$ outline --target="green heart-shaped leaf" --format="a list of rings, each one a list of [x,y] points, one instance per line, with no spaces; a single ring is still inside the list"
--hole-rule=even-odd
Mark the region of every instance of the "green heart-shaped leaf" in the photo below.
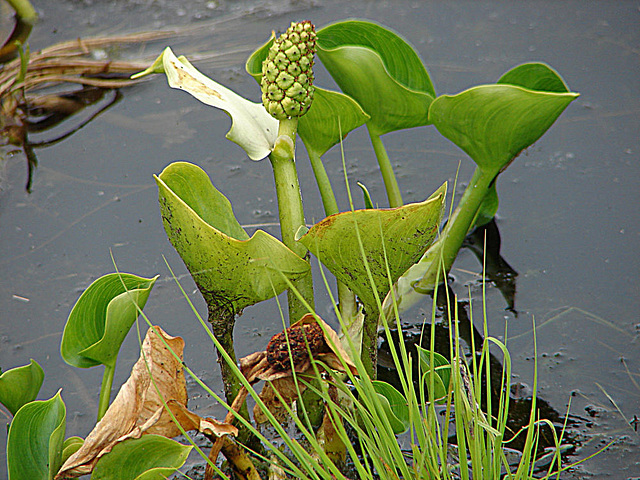
[[[347,136],[349,132],[365,124],[369,117],[358,104],[350,97],[341,93],[316,87],[313,103],[308,113],[301,117],[298,126],[298,133],[308,151],[314,153],[319,157]]]
[[[10,412],[13,416],[24,405],[36,399],[44,379],[44,372],[37,362],[31,359],[30,364],[12,369],[4,372],[0,377],[0,401]]]
[[[496,174],[508,166],[513,159],[524,149],[531,145],[542,136],[564,110],[579,95],[574,93],[556,93],[535,91],[512,85],[499,84],[477,86],[453,96],[443,95],[434,100],[429,110],[429,117],[440,133],[465,151],[484,172]]]
[[[408,430],[410,425],[408,404],[406,398],[394,387],[386,382],[375,380],[372,383],[385,413],[395,434],[400,434]]]
[[[25,405],[18,410],[10,425],[7,441],[7,463],[9,480],[51,480],[62,465],[62,453],[66,424],[66,409],[59,392],[54,397],[45,401],[34,401]]]
[[[363,125],[369,118],[357,102],[350,97],[341,93],[320,88],[315,86],[314,100],[311,107],[307,113],[299,118],[298,133],[308,151],[320,157],[353,130]],[[250,56],[245,65],[246,70],[260,84],[262,76],[262,64],[275,37],[273,36]]]
[[[144,307],[157,276],[149,279],[126,273],[112,273],[100,277],[89,286],[77,301],[70,314],[64,329],[61,345],[61,355],[68,364],[81,368],[89,368],[100,364],[114,366],[120,347],[131,327]]]
[[[508,84],[522,87],[531,90],[545,92],[562,93],[566,93],[570,92],[569,88],[559,74],[548,65],[541,63],[526,63],[513,68],[501,76],[496,83],[501,84]]]
[[[250,239],[234,216],[229,201],[214,187],[206,173],[198,166],[185,162],[175,162],[167,167],[156,179],[159,189],[159,200],[164,226],[170,241],[182,258],[209,305],[217,305],[231,315],[238,314],[246,307],[279,294],[287,287],[285,277],[295,279],[309,272],[309,265],[280,241],[259,229]]]
[[[428,113],[429,106],[435,97],[435,91],[426,69],[414,49],[398,35],[382,26],[367,21],[344,21],[323,28],[317,32],[317,54],[342,91],[354,99],[371,118],[367,123],[372,132],[377,135],[400,129],[429,124]]]
[[[122,480],[164,480],[184,464],[190,452],[193,447],[181,444],[163,436],[149,434],[136,439],[129,439],[115,445],[111,451],[99,459],[91,475],[91,480],[111,480],[115,478]]]
[[[436,374],[433,378],[434,386],[433,398],[438,399],[442,399],[447,395],[451,377],[451,366],[446,358],[437,352],[432,352],[417,345],[416,344],[423,380],[428,387],[431,381],[430,372],[432,371]]]
[[[446,183],[424,202],[411,204],[391,209],[376,209],[358,210],[331,215],[312,227],[299,241],[320,259],[335,276],[357,294],[370,312],[377,309],[376,303],[358,241],[358,232],[362,241],[364,253],[379,296],[382,300],[389,289],[385,254],[388,262],[392,282],[396,281],[398,277],[419,259],[436,237],[443,211]]]
[[[209,78],[200,72],[184,57],[177,57],[168,46],[153,65],[146,70],[134,76],[138,78],[147,74],[165,72],[170,87],[185,91],[206,104],[224,110],[231,118],[233,123],[226,137],[243,148],[252,160],[261,160],[270,154],[274,146],[278,130],[278,121],[269,114],[261,103],[255,103],[248,100]]]

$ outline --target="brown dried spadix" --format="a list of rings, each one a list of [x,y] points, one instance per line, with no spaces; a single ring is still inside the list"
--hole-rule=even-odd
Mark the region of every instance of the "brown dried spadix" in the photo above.
[[[262,66],[262,100],[265,107],[272,116],[279,120],[304,115],[308,110],[312,102],[314,93],[313,82],[314,78],[312,69],[316,45],[316,37],[315,28],[309,20],[301,22],[293,22],[286,32],[274,41]]]

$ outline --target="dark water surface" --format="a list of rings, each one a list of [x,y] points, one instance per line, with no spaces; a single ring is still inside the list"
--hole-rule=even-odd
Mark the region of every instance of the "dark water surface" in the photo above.
[[[310,19],[318,26],[349,17],[372,19],[395,29],[414,45],[430,71],[437,93],[456,93],[473,85],[493,82],[513,66],[528,61],[544,61],[560,72],[572,90],[581,94],[540,141],[520,156],[499,179],[500,204],[498,219],[504,258],[518,274],[514,314],[497,288],[487,285],[487,311],[491,333],[501,337],[508,322],[508,342],[513,358],[514,381],[531,386],[533,362],[532,321],[537,327],[540,396],[563,415],[570,399],[580,445],[571,459],[583,458],[614,438],[619,440],[611,449],[580,467],[575,476],[620,479],[640,476],[639,438],[602,391],[606,391],[629,420],[640,413],[640,248],[640,74],[640,4],[636,1],[600,2],[342,2],[108,1],[34,0],[42,18],[30,39],[32,51],[77,36],[128,33],[177,25],[202,28],[195,33],[121,53],[132,58],[155,57],[167,43],[178,53],[217,53],[216,61],[194,62],[203,72],[256,101],[260,90],[244,72],[244,59],[275,30],[282,31],[291,20]],[[223,138],[229,127],[228,116],[168,87],[160,76],[149,82],[121,91],[123,99],[65,141],[36,151],[39,162],[31,194],[25,193],[26,162],[22,154],[0,157],[0,367],[8,369],[36,359],[47,372],[40,398],[50,398],[60,387],[67,406],[67,435],[86,435],[93,424],[102,370],[80,370],[67,366],[60,358],[59,341],[68,313],[81,292],[98,277],[113,270],[111,251],[120,269],[144,276],[161,275],[144,312],[171,334],[186,338],[185,361],[209,384],[222,391],[211,345],[169,276],[163,260],[165,255],[203,315],[206,310],[182,263],[166,239],[158,213],[157,191],[151,176],[176,159],[198,162],[232,203],[242,225],[269,224],[264,228],[276,234],[277,211],[270,163],[250,161],[239,147]],[[470,179],[473,163],[431,127],[389,134],[384,137],[407,202],[423,200],[445,180],[452,180],[460,161],[460,182]],[[235,327],[239,356],[263,348],[282,325],[275,301],[246,310]],[[344,147],[351,182],[363,181],[379,203],[385,194],[365,130],[361,129],[349,135]],[[476,321],[480,323],[481,267],[470,250],[463,250],[452,270],[455,292],[464,297],[471,290]],[[298,162],[308,222],[324,216],[304,148],[300,148]],[[138,339],[133,331],[122,348],[114,385],[122,384],[138,356]],[[325,160],[343,209],[347,206],[338,151],[331,150]],[[191,406],[220,417],[223,411],[193,387]],[[32,136],[32,141],[47,141],[82,119],[72,119],[66,124]],[[319,285],[320,314],[335,323]],[[0,428],[0,460],[4,465],[5,427]],[[331,87],[327,74],[318,71],[317,84]]]

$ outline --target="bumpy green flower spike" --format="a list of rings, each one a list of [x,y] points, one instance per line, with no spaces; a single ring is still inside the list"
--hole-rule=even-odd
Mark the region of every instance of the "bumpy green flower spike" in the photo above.
[[[274,41],[262,66],[262,100],[265,107],[272,116],[279,120],[304,115],[308,110],[312,102],[314,91],[313,82],[314,78],[312,70],[316,45],[316,35],[314,25],[309,21],[293,22],[286,32]]]

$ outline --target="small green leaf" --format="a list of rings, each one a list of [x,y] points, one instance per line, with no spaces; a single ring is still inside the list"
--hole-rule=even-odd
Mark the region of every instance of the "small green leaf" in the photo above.
[[[278,126],[278,121],[267,112],[261,103],[255,103],[248,100],[202,74],[184,57],[177,58],[168,46],[162,54],[163,67],[170,87],[185,91],[204,103],[223,110],[228,113],[232,120],[232,125],[226,137],[241,146],[252,160],[260,160],[269,155],[277,138]]]
[[[80,437],[74,436],[68,438],[64,440],[62,452],[61,464],[64,465],[68,458],[80,449],[84,443],[84,439]]]
[[[438,399],[442,399],[447,395],[451,377],[451,367],[449,361],[443,356],[437,352],[428,350],[416,345],[418,352],[419,362],[423,380],[428,387],[430,386],[432,372],[436,373],[433,378],[434,386],[433,398]]]
[[[429,371],[422,375],[422,380],[429,390],[431,386],[431,376],[433,373],[433,385],[434,389],[432,398],[435,399],[436,403],[447,395],[448,390],[447,390],[441,377],[438,375]]]
[[[362,190],[364,199],[365,209],[371,209],[375,208],[369,192],[366,186],[360,182],[357,182],[358,187]]]
[[[335,276],[357,294],[370,312],[378,310],[358,241],[358,232],[362,240],[363,248],[379,296],[382,301],[389,289],[385,254],[388,261],[392,282],[396,281],[398,277],[419,259],[435,238],[442,215],[446,188],[446,183],[424,202],[407,205],[391,209],[358,210],[331,215],[312,227],[308,233],[301,238],[300,242],[319,258]]]
[[[508,84],[522,87],[531,90],[544,92],[561,93],[566,93],[570,92],[569,88],[559,74],[548,65],[541,63],[527,63],[515,67],[501,76],[496,83],[501,84]]]
[[[120,480],[164,480],[184,464],[188,455],[193,447],[184,445],[160,435],[144,435],[137,439],[129,439],[115,445],[109,453],[101,457],[97,463],[91,476],[91,480],[112,480],[116,478]]]
[[[405,40],[385,27],[367,21],[344,21],[325,27],[317,32],[317,54],[342,91],[354,99],[371,118],[367,123],[374,134],[379,135],[396,130],[429,124],[428,109],[435,96],[434,89],[426,69],[414,49]]]
[[[208,304],[218,306],[232,316],[238,314],[246,307],[279,294],[288,286],[283,276],[293,280],[309,272],[309,264],[272,236],[259,229],[250,239],[236,220],[228,200],[214,187],[206,173],[195,165],[185,162],[175,162],[167,167],[156,179],[159,189],[159,198],[163,222],[169,239],[184,261]]]
[[[320,157],[327,151],[346,137],[348,133],[364,124],[369,118],[357,102],[350,97],[342,93],[320,88],[316,84],[314,99],[311,107],[308,112],[299,119],[297,132],[308,151]],[[275,37],[273,36],[250,56],[245,65],[246,71],[260,84],[262,76],[262,64]]]
[[[510,164],[513,159],[524,149],[530,146],[541,137],[565,109],[579,95],[574,93],[555,93],[535,91],[512,85],[499,84],[477,86],[453,96],[444,95],[437,98],[431,105],[429,112],[430,119],[443,136],[449,139],[468,154],[483,171],[496,175]]]
[[[404,396],[394,387],[386,382],[375,380],[372,383],[391,426],[394,434],[400,434],[408,430],[410,425],[408,404]]]
[[[421,367],[423,371],[431,370],[432,366],[431,356],[433,356],[433,367],[437,368],[437,367],[449,365],[449,361],[442,355],[437,352],[428,350],[416,344],[416,349],[418,350],[418,354]]]
[[[100,364],[114,366],[122,343],[139,314],[139,309],[143,309],[157,276],[149,279],[126,273],[112,273],[99,278],[90,285],[77,301],[70,314],[64,329],[61,345],[61,354],[66,363],[79,368],[89,368]]]
[[[36,399],[44,379],[44,372],[40,366],[35,360],[31,359],[30,364],[5,371],[0,377],[0,401],[10,412],[13,416],[24,405]]]
[[[66,424],[66,409],[59,392],[54,397],[45,401],[34,401],[23,406],[16,414],[10,426],[7,441],[7,463],[9,480],[51,480],[62,465],[62,453]]]

